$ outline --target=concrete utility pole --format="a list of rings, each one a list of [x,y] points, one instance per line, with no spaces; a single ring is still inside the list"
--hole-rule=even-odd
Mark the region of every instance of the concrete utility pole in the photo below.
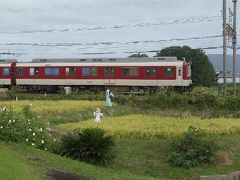
[[[236,25],[236,21],[237,17],[236,16],[237,12],[236,14],[237,6],[237,0],[232,0],[232,1],[234,4],[233,19],[233,25],[232,38],[233,54],[233,93],[235,97],[236,95],[236,52],[237,38]]]
[[[223,13],[222,11],[223,15],[223,68],[224,84],[224,94],[226,94],[227,83],[226,82],[226,73],[227,75],[226,68],[226,56],[227,52],[226,43],[226,0],[223,0]]]

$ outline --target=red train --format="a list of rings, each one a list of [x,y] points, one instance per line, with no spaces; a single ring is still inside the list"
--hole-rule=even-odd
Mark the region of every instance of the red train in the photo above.
[[[192,82],[191,77],[191,64],[188,62],[179,60],[175,57],[135,58],[97,58],[93,59],[89,58],[85,59],[34,59],[30,62],[4,61],[0,61],[0,87],[10,87],[16,85],[23,87],[28,91],[32,91],[53,92],[58,90],[67,86],[75,90],[89,89],[92,90],[104,90],[106,87],[114,90],[126,90],[130,91],[134,89],[151,90],[156,90],[162,87],[173,87],[180,91],[190,91]]]

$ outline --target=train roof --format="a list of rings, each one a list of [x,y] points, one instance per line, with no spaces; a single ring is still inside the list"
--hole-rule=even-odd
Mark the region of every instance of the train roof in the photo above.
[[[176,57],[150,57],[152,58],[146,57],[130,57],[128,58],[68,58],[50,59],[34,59],[33,58],[32,63],[53,63],[75,63],[79,62],[84,63],[84,62],[89,63],[95,62],[94,63],[100,62],[99,63],[103,62],[110,63],[108,62],[114,63],[114,62],[118,63],[137,62],[153,62],[166,61],[170,62],[175,61],[181,61],[176,59],[178,58]]]
[[[15,59],[0,59],[0,63],[8,63],[17,62],[17,60]]]

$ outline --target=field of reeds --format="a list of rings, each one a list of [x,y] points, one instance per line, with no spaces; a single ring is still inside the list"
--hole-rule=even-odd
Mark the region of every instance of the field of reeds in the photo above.
[[[58,126],[62,129],[69,131],[91,127],[99,127],[104,129],[110,134],[119,139],[123,138],[138,139],[166,138],[175,138],[180,136],[187,131],[189,126],[194,126],[202,129],[211,134],[220,135],[218,136],[232,134],[240,132],[240,120],[236,119],[214,118],[216,119],[202,119],[198,117],[188,117],[184,118],[170,117],[162,117],[154,115],[150,115],[134,114],[136,115],[131,115],[116,117],[103,117],[100,125],[95,125],[94,118],[84,121],[79,121],[79,122],[63,124]]]
[[[30,105],[33,112],[43,113],[44,112],[73,112],[80,111],[84,109],[94,109],[97,107],[101,108],[102,106],[103,108],[104,103],[100,101],[94,101],[80,100],[82,101],[66,100],[53,101],[43,100],[33,100],[29,101],[25,100],[20,100],[18,101],[2,101],[1,104],[2,107],[6,106],[9,107],[14,107],[15,111],[17,111],[21,110],[22,107],[26,105]]]

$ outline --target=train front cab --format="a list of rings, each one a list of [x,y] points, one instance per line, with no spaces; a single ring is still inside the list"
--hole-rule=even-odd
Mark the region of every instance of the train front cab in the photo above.
[[[181,67],[177,67],[176,72],[177,70],[176,75],[176,77],[177,83],[175,87],[175,90],[178,92],[190,92],[192,89],[191,71],[191,62],[188,62],[184,61]]]

